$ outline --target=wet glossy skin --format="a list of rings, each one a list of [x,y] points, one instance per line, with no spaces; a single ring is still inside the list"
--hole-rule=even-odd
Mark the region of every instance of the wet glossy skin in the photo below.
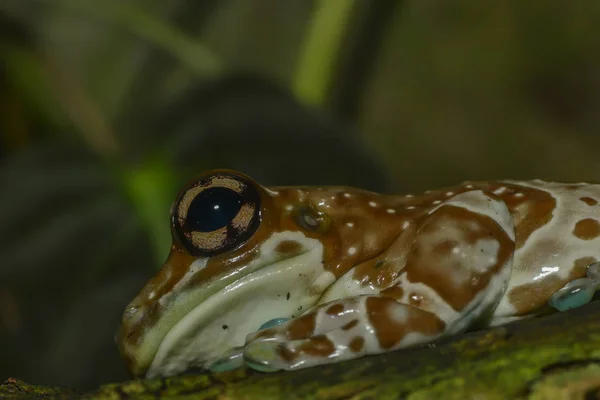
[[[272,369],[293,369],[345,360],[411,346],[478,326],[494,325],[544,312],[549,297],[567,282],[585,275],[585,266],[600,259],[600,185],[510,181],[466,183],[456,187],[417,195],[382,195],[352,188],[264,188],[241,174],[221,171],[205,174],[194,189],[186,186],[175,205],[173,223],[174,243],[164,268],[149,282],[127,308],[116,340],[133,375],[159,376],[176,374],[192,366],[209,366],[234,346],[242,346],[245,359]],[[194,198],[205,189],[221,185],[246,194],[258,193],[257,198],[244,203],[233,223],[217,233],[188,233],[177,230],[184,224]],[[264,322],[274,318],[292,318],[284,324],[254,333]],[[216,255],[205,249],[213,246],[226,246]],[[194,247],[194,242],[206,247],[202,252]]]

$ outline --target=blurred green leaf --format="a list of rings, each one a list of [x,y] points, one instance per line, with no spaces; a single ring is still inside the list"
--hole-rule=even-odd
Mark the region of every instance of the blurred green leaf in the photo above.
[[[124,169],[120,172],[121,182],[144,226],[151,241],[157,266],[161,266],[170,250],[172,240],[170,230],[169,211],[177,193],[176,182],[176,174],[169,165],[161,161],[157,160],[131,168]]]
[[[203,76],[212,76],[217,74],[222,68],[219,61],[207,48],[193,40],[175,27],[168,24],[161,18],[153,15],[148,11],[129,2],[110,0],[97,1],[93,0],[37,0],[53,6],[59,6],[83,12],[91,18],[99,18],[116,25],[133,33],[141,38],[149,41],[175,57],[183,64]]]
[[[334,71],[334,64],[337,60],[340,44],[348,27],[348,22],[355,0],[339,0],[335,1],[325,0],[319,0],[308,27],[305,39],[300,53],[293,84],[293,89],[297,97],[307,104],[317,106],[322,105],[331,83],[331,77]]]

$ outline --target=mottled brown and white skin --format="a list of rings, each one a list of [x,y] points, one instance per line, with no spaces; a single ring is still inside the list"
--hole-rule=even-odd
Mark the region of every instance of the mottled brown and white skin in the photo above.
[[[271,368],[291,370],[405,348],[478,327],[496,325],[546,312],[548,299],[567,282],[586,275],[586,266],[600,258],[600,184],[566,184],[535,181],[466,182],[459,186],[417,195],[385,195],[352,188],[262,187],[248,177],[233,171],[211,171],[185,186],[172,209],[173,248],[162,270],[152,279],[126,309],[116,341],[133,375],[161,376],[177,374],[193,366],[208,366],[236,346],[242,346],[245,359]],[[228,197],[227,189],[238,196],[237,206],[226,223],[205,224],[201,198]],[[274,318],[291,318],[287,323],[256,332],[262,323]]]

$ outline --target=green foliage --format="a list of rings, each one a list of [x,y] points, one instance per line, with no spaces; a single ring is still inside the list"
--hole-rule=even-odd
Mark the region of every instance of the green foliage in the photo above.
[[[143,222],[152,243],[156,261],[158,265],[165,260],[169,252],[172,240],[169,225],[168,213],[174,200],[174,194],[179,189],[174,185],[178,180],[174,175],[174,171],[161,160],[149,162],[137,167],[121,171],[122,183],[125,190]]]
[[[306,37],[303,44],[293,83],[294,90],[297,96],[309,105],[323,105],[327,92],[331,88],[329,84],[335,71],[335,63],[346,31],[354,0],[341,0],[335,1],[319,0],[308,26]]]

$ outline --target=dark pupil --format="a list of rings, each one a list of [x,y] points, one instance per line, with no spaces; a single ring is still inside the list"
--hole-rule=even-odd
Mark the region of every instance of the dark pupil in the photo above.
[[[242,203],[242,197],[236,192],[230,189],[222,187],[217,187],[204,190],[194,198],[189,207],[186,219],[186,228],[192,231],[209,232],[219,229],[227,225],[233,220],[240,210]]]

